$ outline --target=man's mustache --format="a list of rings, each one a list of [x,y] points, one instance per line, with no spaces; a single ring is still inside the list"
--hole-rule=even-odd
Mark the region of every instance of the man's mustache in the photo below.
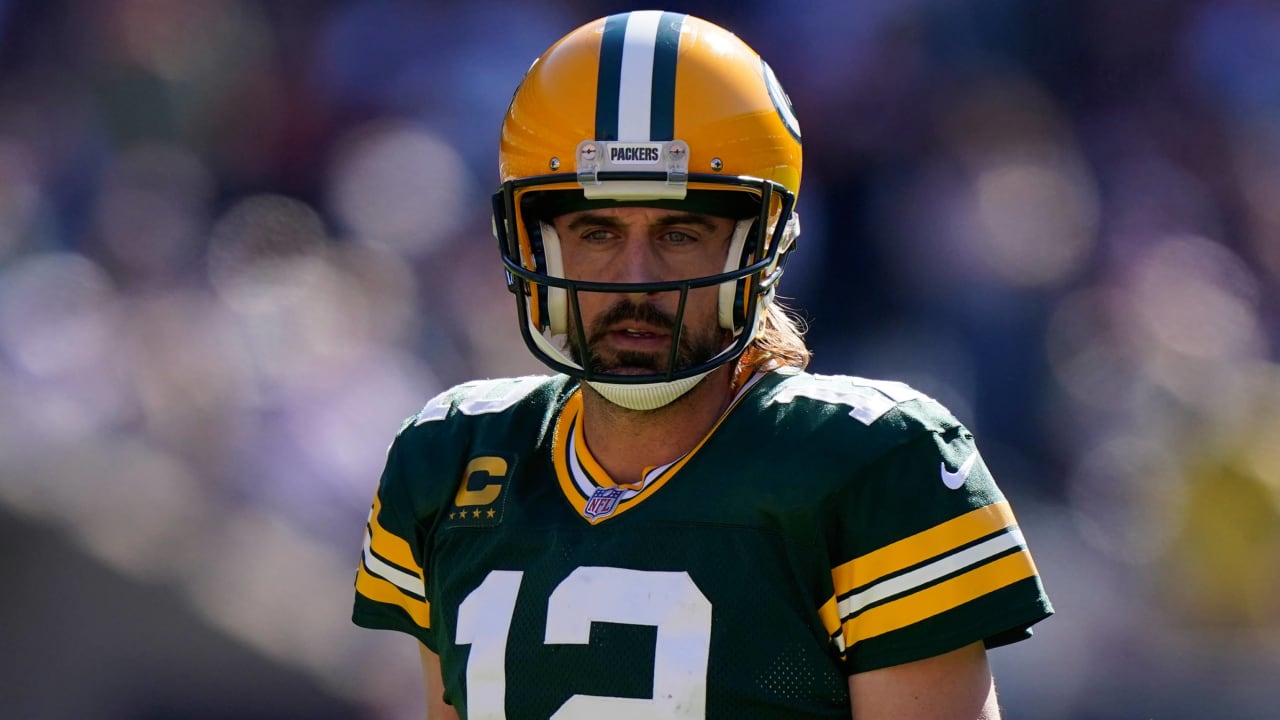
[[[622,300],[612,306],[593,323],[592,330],[588,338],[588,342],[593,343],[604,337],[608,332],[608,328],[626,321],[635,321],[670,332],[675,326],[675,318],[650,303],[638,304],[626,300]]]

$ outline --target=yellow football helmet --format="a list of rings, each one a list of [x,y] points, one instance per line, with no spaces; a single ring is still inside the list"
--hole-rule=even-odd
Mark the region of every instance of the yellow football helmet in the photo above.
[[[753,341],[762,309],[771,301],[786,257],[799,233],[795,204],[801,177],[801,135],[790,103],[769,66],[748,46],[726,29],[689,15],[640,10],[597,19],[569,33],[534,62],[515,93],[502,127],[499,163],[502,184],[493,201],[494,229],[506,268],[508,288],[516,295],[522,333],[533,354],[555,370],[583,379],[620,404],[657,407],[679,396],[714,368],[739,357]],[[574,210],[619,205],[674,207],[738,220],[723,273],[712,276],[645,285],[573,281],[563,277],[559,243],[549,217]],[[675,362],[684,317],[678,317],[666,372],[647,375],[607,374],[570,358],[571,339],[585,348],[585,331],[571,313],[578,292],[680,292],[682,309],[690,289],[719,285],[719,318],[733,338],[716,357],[687,368]]]

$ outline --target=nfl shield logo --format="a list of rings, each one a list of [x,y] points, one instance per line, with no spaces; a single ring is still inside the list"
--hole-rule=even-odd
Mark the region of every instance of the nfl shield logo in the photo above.
[[[619,488],[597,488],[593,493],[592,497],[588,500],[584,509],[584,515],[588,518],[593,520],[599,517],[607,516],[613,513],[625,491]]]

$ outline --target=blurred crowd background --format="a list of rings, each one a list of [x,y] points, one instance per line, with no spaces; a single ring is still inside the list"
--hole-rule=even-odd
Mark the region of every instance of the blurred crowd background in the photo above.
[[[542,49],[582,21],[639,5],[621,2],[502,0],[0,0],[0,653],[0,714],[7,718],[417,718],[423,713],[417,653],[409,637],[356,629],[348,619],[363,526],[386,447],[400,422],[441,389],[466,379],[541,372],[521,344],[488,222],[499,123],[519,77]],[[1280,712],[1280,9],[1270,0],[692,0],[673,6],[730,27],[768,60],[793,100],[805,137],[804,232],[782,290],[812,326],[813,370],[906,380],[946,403],[970,426],[1022,523],[1058,611],[1030,641],[991,654],[1008,717],[1056,720],[1277,717]]]

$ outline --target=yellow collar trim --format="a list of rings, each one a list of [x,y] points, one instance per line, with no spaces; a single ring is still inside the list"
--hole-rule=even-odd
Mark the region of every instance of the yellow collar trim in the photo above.
[[[588,523],[594,525],[617,516],[637,505],[658,491],[702,448],[745,395],[765,375],[758,372],[742,383],[730,405],[703,438],[686,454],[668,464],[644,469],[640,482],[625,484],[616,482],[591,454],[587,446],[582,425],[582,390],[577,388],[566,402],[557,419],[552,438],[552,456],[557,479],[565,498]]]

